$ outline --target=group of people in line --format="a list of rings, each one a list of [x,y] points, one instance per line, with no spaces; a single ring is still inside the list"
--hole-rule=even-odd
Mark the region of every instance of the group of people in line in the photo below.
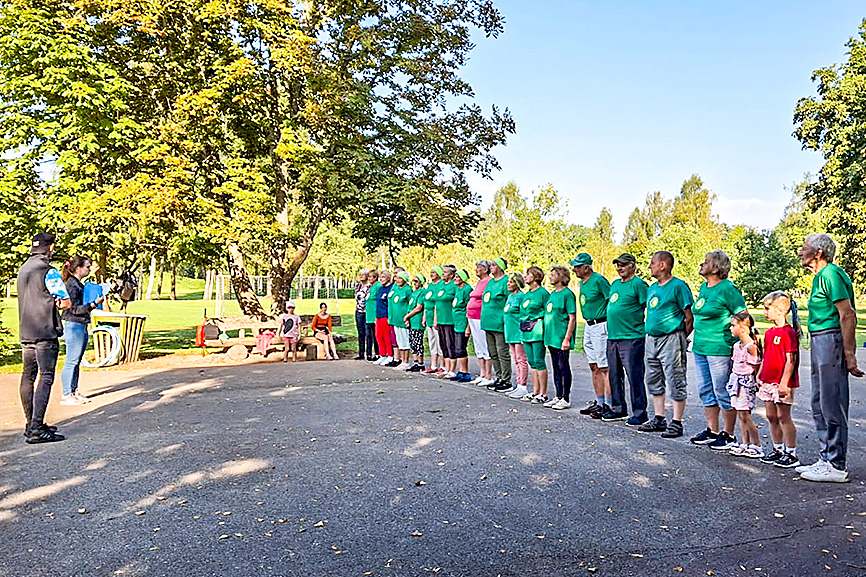
[[[576,343],[578,302],[584,323],[583,346],[591,373],[594,396],[579,413],[606,422],[623,421],[641,431],[675,439],[684,435],[683,419],[687,396],[687,368],[689,344],[693,354],[698,393],[705,412],[706,426],[690,439],[692,443],[784,468],[793,468],[807,481],[848,482],[848,375],[862,376],[855,355],[856,314],[852,282],[844,270],[833,263],[837,246],[827,234],[808,235],[799,254],[802,265],[814,274],[808,307],[811,365],[811,407],[820,447],[818,461],[802,466],[797,455],[797,431],[790,413],[799,384],[800,341],[802,335],[796,302],[784,291],[772,291],[762,300],[766,316],[773,326],[760,337],[740,291],[728,278],[732,261],[722,249],[707,253],[699,272],[704,279],[695,296],[687,283],[673,274],[675,259],[669,251],[655,251],[649,263],[652,285],[636,275],[636,257],[625,252],[613,261],[619,277],[612,282],[593,270],[593,258],[586,252],[546,272],[533,265],[524,272],[510,272],[503,257],[476,262],[474,287],[468,271],[450,264],[433,266],[428,276],[403,270],[361,271],[355,289],[359,349],[358,360],[485,387],[514,399],[560,411],[571,408],[572,373],[568,355]],[[763,402],[773,445],[764,451],[752,413],[759,401]],[[480,374],[470,375],[467,348],[471,338]],[[553,375],[554,396],[548,396],[548,354]],[[569,288],[572,273],[577,277],[578,296]],[[673,414],[666,418],[666,397],[670,396]],[[425,336],[430,355],[429,366],[425,363]]]

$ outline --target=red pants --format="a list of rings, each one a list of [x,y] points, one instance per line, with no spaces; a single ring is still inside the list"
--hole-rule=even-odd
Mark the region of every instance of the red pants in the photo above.
[[[379,348],[379,355],[387,357],[393,356],[393,349],[390,329],[387,318],[376,318],[375,329],[376,338]]]

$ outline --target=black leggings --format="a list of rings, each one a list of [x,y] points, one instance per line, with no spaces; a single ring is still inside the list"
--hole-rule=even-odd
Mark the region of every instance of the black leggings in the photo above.
[[[375,336],[375,323],[366,323],[366,331],[365,335],[366,343],[366,350],[367,358],[371,358],[374,356],[379,356],[379,349],[378,342]]]
[[[470,337],[466,337],[465,332],[459,332],[455,331],[454,358],[459,359],[468,358],[467,348],[468,342]]]
[[[570,351],[556,347],[550,346],[548,348],[551,356],[553,371],[553,378],[556,391],[556,396],[568,401],[569,399],[572,382],[572,374],[569,361],[570,357]]]
[[[437,331],[439,336],[440,344],[442,351],[442,356],[447,359],[455,359],[455,343],[456,337],[453,325],[447,325],[439,324],[437,327]]]

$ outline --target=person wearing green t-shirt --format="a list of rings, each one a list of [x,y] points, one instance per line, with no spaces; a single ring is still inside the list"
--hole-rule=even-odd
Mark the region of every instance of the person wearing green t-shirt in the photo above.
[[[434,300],[435,318],[434,323],[439,336],[439,341],[442,351],[445,371],[438,376],[450,379],[456,376],[455,337],[453,307],[453,301],[456,294],[456,286],[454,281],[456,266],[449,264],[442,267],[443,271],[442,280],[434,294]]]
[[[409,331],[410,347],[413,357],[413,365],[406,371],[411,372],[420,372],[425,370],[424,361],[424,346],[423,342],[424,334],[424,329],[423,325],[424,317],[424,309],[423,300],[424,296],[426,279],[422,273],[417,273],[412,280],[412,285],[413,291],[410,296],[408,312],[404,318],[404,323]]]
[[[580,282],[579,298],[581,313],[585,323],[583,339],[584,350],[591,370],[593,387],[596,398],[581,409],[580,413],[599,420],[606,412],[610,413],[611,393],[608,376],[607,341],[608,337],[607,320],[607,305],[610,284],[604,276],[592,270],[593,259],[588,253],[581,253],[569,262]]]
[[[644,376],[645,335],[644,318],[647,299],[647,283],[636,275],[636,258],[628,253],[624,253],[613,261],[620,277],[611,283],[608,301],[607,314],[608,335],[607,356],[609,364],[609,379],[611,391],[611,413],[602,415],[602,420],[609,421],[627,419],[627,426],[640,426],[648,420],[647,411],[647,398]],[[629,418],[625,398],[625,384],[626,374],[630,385],[632,415]]]
[[[389,300],[388,307],[388,323],[393,328],[397,343],[397,350],[395,356],[401,363],[395,367],[399,370],[406,370],[410,368],[409,357],[410,346],[408,329],[405,324],[405,320],[409,307],[409,301],[412,291],[408,283],[410,278],[408,272],[402,271],[395,274],[395,281],[388,296]]]
[[[692,313],[693,297],[691,291],[685,282],[673,276],[674,258],[669,251],[657,251],[652,256],[650,264],[651,275],[658,281],[647,290],[646,341],[645,360],[646,370],[645,379],[648,391],[653,395],[654,417],[640,426],[638,430],[644,432],[661,432],[666,439],[683,436],[682,420],[687,398],[687,336],[693,329],[693,317]],[[673,418],[669,424],[665,418],[666,386],[670,388],[670,393],[673,403]]]
[[[424,313],[423,318],[423,322],[426,332],[431,358],[431,367],[420,372],[424,374],[438,375],[445,372],[442,356],[442,350],[439,338],[439,334],[435,325],[435,296],[439,289],[442,283],[442,276],[444,272],[441,266],[436,265],[431,268],[429,275],[430,281],[423,295],[422,301]]]
[[[469,372],[467,346],[471,334],[467,316],[467,307],[473,287],[468,283],[469,273],[465,269],[457,270],[454,280],[456,288],[453,303],[453,313],[455,340],[454,353],[457,363],[456,375],[450,379],[457,382],[469,382],[474,380]]]
[[[699,274],[705,278],[692,309],[694,318],[694,330],[692,347],[699,398],[704,406],[707,428],[690,439],[693,444],[706,445],[715,450],[729,450],[738,444],[733,435],[738,413],[732,406],[727,386],[732,370],[733,344],[738,340],[731,334],[731,317],[746,310],[745,300],[739,289],[727,278],[731,268],[731,260],[723,250],[713,250],[706,254],[704,262],[700,265]],[[723,426],[720,431],[720,412],[723,419]]]
[[[541,285],[544,279],[544,272],[538,267],[532,266],[527,269],[524,279],[527,285],[527,291],[521,304],[521,312],[520,316],[522,337],[533,383],[533,391],[520,399],[524,401],[528,401],[534,404],[543,404],[549,400],[547,395],[548,375],[545,358],[546,354],[544,343],[544,327],[543,318],[549,295],[548,291]]]
[[[566,266],[556,265],[551,269],[549,278],[553,288],[549,295],[543,318],[544,328],[544,343],[550,351],[556,396],[542,405],[558,411],[570,408],[570,393],[572,382],[572,374],[570,366],[570,352],[574,345],[574,337],[577,307],[575,295],[568,286],[570,279],[570,272]]]
[[[367,335],[371,336],[372,344],[368,344],[367,353],[367,360],[371,362],[377,361],[380,355],[375,325],[376,321],[376,301],[379,289],[381,288],[381,284],[378,279],[379,273],[375,269],[368,272],[368,283],[373,280],[373,284],[370,287],[367,295],[365,309],[365,319],[367,327]]]
[[[507,288],[510,293],[503,309],[504,315],[504,330],[506,342],[510,349],[511,356],[514,360],[516,369],[516,377],[517,385],[515,389],[505,394],[511,398],[520,399],[529,393],[528,387],[529,367],[525,350],[523,344],[523,338],[520,326],[521,307],[524,297],[523,289],[526,285],[522,273],[512,273],[509,277]]]
[[[512,380],[510,350],[505,340],[504,329],[504,314],[503,310],[508,297],[507,283],[508,279],[505,273],[507,262],[500,256],[491,261],[490,279],[483,292],[480,325],[485,332],[491,361],[496,378],[493,383],[488,384],[487,388],[500,392],[513,391]]]
[[[833,263],[837,246],[827,234],[812,234],[807,236],[799,253],[802,265],[814,274],[808,305],[808,327],[810,335],[810,345],[812,390],[811,405],[819,442],[819,459],[814,464],[795,468],[803,479],[819,482],[848,482],[850,478],[847,465],[849,390],[848,374],[861,378],[864,373],[859,369],[855,353],[856,348],[855,335],[857,320],[852,282],[844,270]]]

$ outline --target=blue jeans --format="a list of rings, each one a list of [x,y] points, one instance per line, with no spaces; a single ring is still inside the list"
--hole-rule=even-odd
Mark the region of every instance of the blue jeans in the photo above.
[[[847,464],[849,392],[848,374],[845,361],[842,332],[838,329],[813,332],[810,336],[811,374],[811,407],[819,443],[820,458],[840,470],[846,469]]]
[[[732,358],[728,356],[708,356],[695,353],[694,357],[695,361],[697,384],[699,396],[704,407],[718,406],[723,410],[732,410],[730,396],[727,390],[727,385],[732,369]]]
[[[88,341],[88,334],[87,325],[83,323],[66,321],[64,324],[64,332],[63,337],[66,344],[66,359],[61,374],[63,396],[67,396],[77,391],[79,377],[80,363],[86,349]]]

